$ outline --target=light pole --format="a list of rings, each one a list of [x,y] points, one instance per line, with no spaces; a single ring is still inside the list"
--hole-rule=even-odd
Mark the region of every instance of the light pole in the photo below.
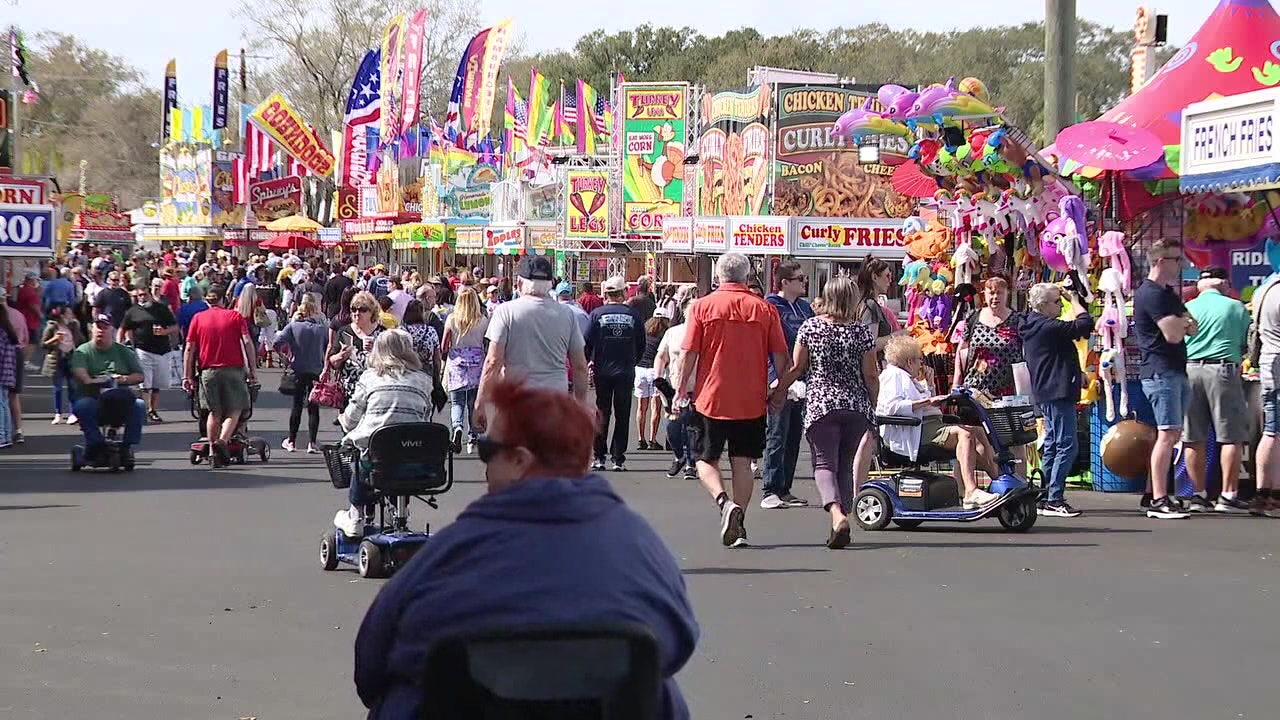
[[[1074,73],[1074,60],[1076,36],[1076,0],[1045,0],[1044,143],[1048,144],[1053,142],[1058,132],[1073,122]]]

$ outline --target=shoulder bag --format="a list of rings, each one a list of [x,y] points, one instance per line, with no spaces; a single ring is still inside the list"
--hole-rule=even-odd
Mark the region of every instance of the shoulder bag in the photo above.
[[[308,402],[324,407],[340,409],[345,405],[345,394],[341,385],[334,376],[331,368],[327,364],[320,377],[314,384],[308,398]]]

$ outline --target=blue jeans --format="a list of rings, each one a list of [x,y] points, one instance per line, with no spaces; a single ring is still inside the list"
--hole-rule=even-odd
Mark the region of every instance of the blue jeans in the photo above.
[[[1077,455],[1077,419],[1075,401],[1071,399],[1061,399],[1037,404],[1043,416],[1045,427],[1045,437],[1042,448],[1041,461],[1044,487],[1048,490],[1046,500],[1050,502],[1060,502],[1064,500],[1066,481]]]
[[[99,423],[99,417],[104,403],[119,403],[128,408],[125,412],[123,443],[127,446],[134,446],[140,442],[146,407],[143,400],[135,397],[131,391],[125,388],[103,389],[98,397],[84,397],[77,399],[73,405],[73,410],[77,417],[88,449],[95,448],[104,442]]]
[[[1270,436],[1280,435],[1280,390],[1273,388],[1269,389],[1264,386],[1262,395],[1263,401],[1263,434]]]
[[[468,421],[468,437],[472,442],[477,435],[474,418],[475,405],[478,391],[478,387],[466,388],[449,391],[451,407],[451,429],[463,429],[464,412]]]
[[[801,443],[803,436],[803,421],[804,403],[787,400],[779,413],[769,413],[767,420],[766,441],[763,462],[763,494],[781,497],[790,494],[794,478]]]
[[[1160,373],[1151,378],[1145,378],[1141,380],[1142,389],[1152,407],[1157,428],[1161,430],[1182,429],[1184,425],[1185,412],[1190,400],[1191,390],[1186,374],[1168,373]]]
[[[70,375],[69,362],[69,356],[65,355],[56,360],[52,384],[55,411],[58,415],[63,413],[64,406],[63,401],[63,387],[66,386],[69,411],[76,403],[75,382]]]
[[[694,468],[694,460],[688,446],[687,431],[687,424],[694,414],[692,403],[676,417],[667,421],[667,441],[677,461],[683,459],[690,468]]]

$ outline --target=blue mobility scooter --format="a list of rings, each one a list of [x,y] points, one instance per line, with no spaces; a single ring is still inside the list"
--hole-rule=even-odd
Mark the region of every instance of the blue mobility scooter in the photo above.
[[[349,445],[325,445],[323,452],[333,485],[341,489],[360,482],[371,492],[377,515],[376,522],[366,517],[362,537],[350,537],[337,528],[330,528],[320,539],[320,560],[325,571],[332,571],[341,563],[355,565],[363,578],[388,577],[410,560],[430,536],[429,522],[420,533],[408,528],[408,505],[411,497],[417,497],[433,508],[438,508],[435,496],[449,490],[453,481],[453,462],[449,427],[430,422],[389,425],[376,431],[371,437],[366,457],[361,458],[357,450]]]
[[[133,391],[113,385],[103,390],[99,400],[97,422],[104,441],[91,452],[84,442],[77,443],[70,451],[70,468],[74,473],[84,469],[104,469],[110,472],[131,471],[135,469],[135,457],[132,448],[124,442],[123,433],[130,414],[138,400]]]
[[[892,475],[866,482],[855,496],[853,512],[857,524],[864,530],[882,530],[891,523],[909,530],[929,521],[970,522],[994,516],[1007,531],[1026,532],[1036,523],[1039,490],[1015,473],[1013,458],[1008,448],[1033,442],[1037,437],[1034,412],[1030,406],[983,408],[966,388],[956,388],[946,402],[947,423],[984,427],[996,453],[1000,475],[991,480],[988,491],[1000,496],[998,500],[977,509],[963,510],[957,480],[953,475],[935,473],[921,468],[924,464],[954,459],[953,453],[947,451],[933,457],[925,447],[914,461],[894,453],[882,443],[877,454],[880,467],[896,469]],[[877,416],[877,425],[917,426],[922,421],[914,416]]]

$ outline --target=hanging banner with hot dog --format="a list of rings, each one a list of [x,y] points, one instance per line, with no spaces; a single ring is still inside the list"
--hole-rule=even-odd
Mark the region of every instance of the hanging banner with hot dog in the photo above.
[[[565,236],[569,238],[586,239],[601,239],[609,237],[608,216],[608,172],[603,170],[567,171],[567,205],[565,210],[566,222]]]
[[[335,157],[314,130],[280,93],[274,93],[261,103],[252,113],[249,118],[254,125],[271,136],[282,148],[318,176],[329,176],[335,167]]]
[[[639,235],[661,236],[663,217],[681,214],[684,197],[684,165],[686,133],[688,84],[684,83],[624,83],[622,87],[623,113],[623,233]]]

